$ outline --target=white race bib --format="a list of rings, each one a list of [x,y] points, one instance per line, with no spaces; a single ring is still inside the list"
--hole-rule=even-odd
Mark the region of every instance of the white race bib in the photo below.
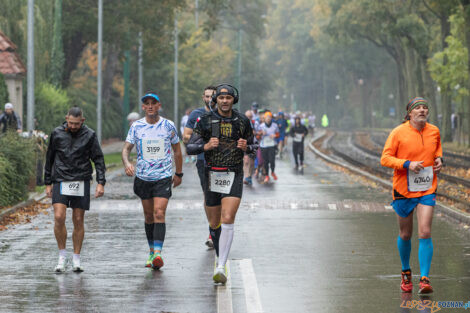
[[[417,174],[412,171],[408,169],[408,191],[412,192],[421,191],[426,191],[430,189],[431,189],[433,181],[433,168],[434,167],[430,166],[423,169]]]
[[[234,180],[235,174],[234,172],[218,172],[210,171],[209,173],[210,191],[219,193],[228,194],[230,193],[232,185]]]
[[[265,147],[268,147],[275,146],[275,144],[274,139],[269,136],[267,136],[263,138],[263,143]]]
[[[294,138],[294,142],[302,142],[303,134],[300,134],[296,133]]]
[[[60,182],[60,193],[61,195],[74,196],[84,196],[84,181],[72,181],[70,182]]]
[[[165,158],[164,143],[164,139],[142,139],[142,150],[143,158],[146,160],[154,160],[161,159]]]

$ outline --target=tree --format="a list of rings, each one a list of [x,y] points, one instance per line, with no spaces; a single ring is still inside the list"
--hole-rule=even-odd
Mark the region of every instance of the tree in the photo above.
[[[50,82],[54,85],[58,87],[62,86],[62,78],[64,62],[64,56],[62,38],[62,0],[55,0],[54,13],[54,19],[53,42],[52,51],[51,55],[50,78]]]
[[[3,74],[0,73],[0,106],[2,106],[1,110],[2,109],[3,111],[3,105],[8,102],[9,102],[9,94],[5,80]]]

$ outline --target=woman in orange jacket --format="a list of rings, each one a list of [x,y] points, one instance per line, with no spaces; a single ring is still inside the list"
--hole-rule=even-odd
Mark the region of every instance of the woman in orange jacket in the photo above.
[[[397,239],[397,243],[402,265],[401,291],[406,292],[411,292],[413,287],[411,271],[409,263],[411,248],[411,238],[413,226],[413,213],[416,208],[418,223],[419,249],[418,253],[421,275],[419,293],[433,293],[429,280],[429,274],[433,251],[433,246],[431,236],[431,229],[437,186],[437,175],[442,167],[442,151],[439,128],[427,122],[429,111],[426,99],[418,97],[411,100],[406,107],[407,112],[404,122],[399,126],[392,130],[385,144],[381,159],[382,166],[394,168],[393,183],[393,200],[392,205],[397,215],[399,228],[399,235]]]

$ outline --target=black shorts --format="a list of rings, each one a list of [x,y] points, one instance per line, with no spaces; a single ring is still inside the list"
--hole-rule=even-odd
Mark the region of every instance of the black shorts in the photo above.
[[[205,161],[203,160],[197,160],[196,164],[198,175],[200,180],[200,184],[204,192],[205,171]]]
[[[76,208],[85,210],[89,210],[90,206],[90,181],[84,181],[84,196],[76,196],[62,195],[60,191],[60,183],[54,183],[52,193],[52,204],[56,203],[60,203],[65,205],[69,208],[77,209]]]
[[[171,186],[172,188],[172,177],[163,178],[163,179],[155,181],[146,181],[136,177],[134,181],[134,187],[133,185],[134,192],[140,199],[145,200],[157,197],[158,198],[164,198],[169,199],[172,195]]]
[[[235,173],[234,180],[231,188],[230,193],[226,194],[215,192],[210,191],[209,188],[210,181],[209,180],[209,172],[212,170],[206,166],[205,171],[205,179],[204,186],[205,202],[206,206],[217,206],[221,205],[221,199],[227,197],[234,197],[241,198],[243,190],[243,171],[242,169],[234,171]]]

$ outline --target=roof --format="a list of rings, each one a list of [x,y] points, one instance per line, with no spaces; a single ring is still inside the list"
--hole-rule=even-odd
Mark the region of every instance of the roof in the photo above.
[[[5,34],[0,31],[0,73],[7,75],[22,75],[26,73],[26,69],[18,54],[16,52],[17,47]]]

